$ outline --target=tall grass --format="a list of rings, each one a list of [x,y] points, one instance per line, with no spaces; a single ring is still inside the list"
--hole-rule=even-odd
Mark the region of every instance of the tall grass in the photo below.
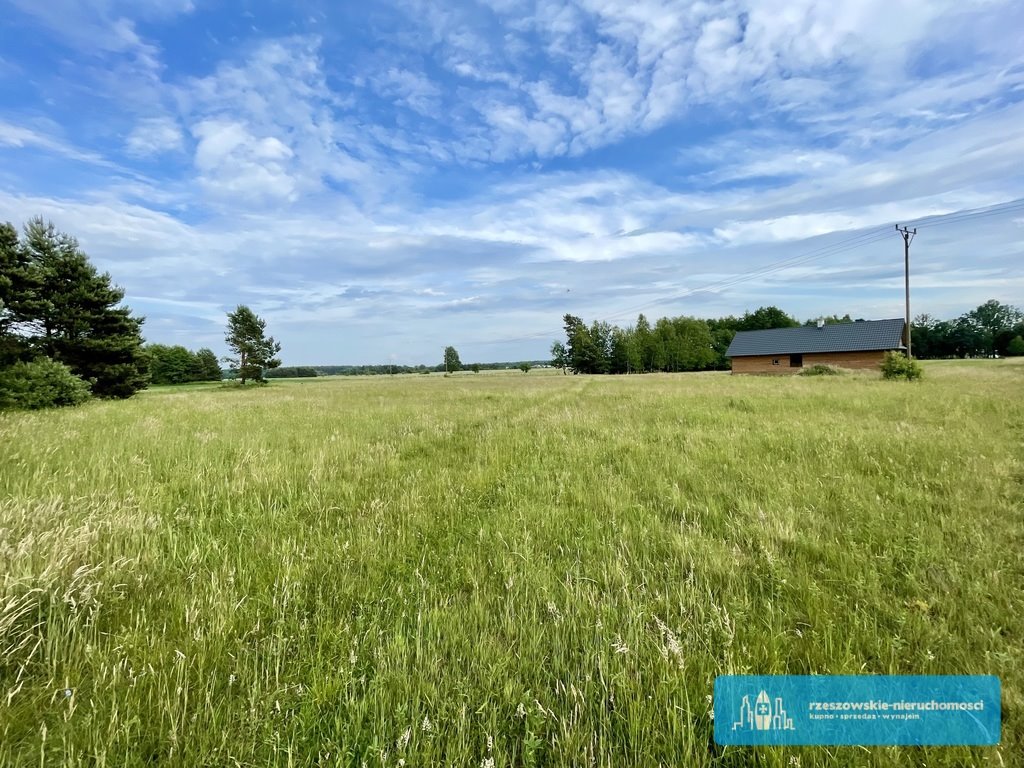
[[[711,374],[602,378],[524,375],[327,379],[240,391],[215,387],[151,391],[129,402],[97,402],[78,409],[0,417],[0,765],[459,766],[1021,765],[1024,752],[1024,472],[1024,366],[997,361],[929,365],[923,382],[884,382],[872,376],[758,378]],[[713,741],[710,693],[716,674],[781,673],[987,673],[1003,678],[1003,744],[994,748],[719,748]]]

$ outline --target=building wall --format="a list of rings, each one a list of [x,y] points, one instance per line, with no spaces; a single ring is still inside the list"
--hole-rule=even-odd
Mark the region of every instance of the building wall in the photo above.
[[[879,369],[884,356],[884,351],[863,351],[865,352],[811,353],[803,355],[803,368],[819,364],[824,364],[853,369]],[[802,367],[790,367],[790,355],[745,356],[732,358],[732,372],[742,374],[763,374],[782,375],[800,373]],[[777,358],[779,365],[773,365],[772,360]]]

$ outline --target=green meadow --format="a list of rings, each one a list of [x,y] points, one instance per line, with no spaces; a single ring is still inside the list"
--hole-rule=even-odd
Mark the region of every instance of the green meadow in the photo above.
[[[74,409],[0,415],[0,766],[847,766],[1024,765],[1024,363],[997,361],[926,362],[923,382],[886,382],[874,375],[760,378],[715,373],[610,377],[561,376],[550,371],[276,381],[260,389],[211,385],[155,389],[123,402],[96,401]],[[713,742],[712,684],[725,673],[997,674],[1003,683],[1003,743],[989,748],[721,748]]]

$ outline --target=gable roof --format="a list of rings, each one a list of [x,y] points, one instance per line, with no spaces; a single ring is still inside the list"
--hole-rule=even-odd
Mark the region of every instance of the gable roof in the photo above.
[[[816,326],[737,332],[726,353],[727,357],[763,355],[866,351],[903,349],[902,339],[905,321],[900,318],[849,323],[827,324],[820,328]]]

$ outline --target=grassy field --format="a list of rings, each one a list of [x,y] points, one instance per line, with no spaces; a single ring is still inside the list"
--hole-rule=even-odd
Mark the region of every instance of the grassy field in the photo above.
[[[246,392],[217,386],[154,390],[127,402],[95,402],[76,410],[0,416],[0,760],[2,766],[572,766],[1024,765],[1024,365],[1003,361],[929,364],[919,385],[860,376],[776,379],[697,374],[593,378],[552,375],[411,376],[280,382]],[[992,748],[719,748],[713,743],[710,694],[716,674],[781,673],[997,673],[1003,682],[1003,744]]]

